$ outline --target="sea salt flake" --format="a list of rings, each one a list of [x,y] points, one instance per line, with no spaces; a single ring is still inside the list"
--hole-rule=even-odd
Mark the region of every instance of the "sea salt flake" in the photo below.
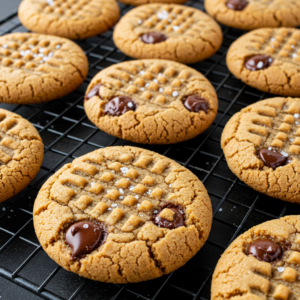
[[[299,125],[299,122],[297,121],[294,122],[296,123],[294,124]]]
[[[129,108],[133,107],[133,103],[131,102],[129,102],[128,105],[128,107],[131,107]]]
[[[174,91],[172,94],[173,97],[176,97],[180,94],[176,91]]]
[[[164,89],[163,88],[159,88],[159,92],[162,93],[163,93]]]
[[[285,268],[283,267],[279,267],[276,269],[280,272],[283,272]]]
[[[84,224],[83,227],[84,228],[89,228],[89,225],[88,224]]]
[[[5,44],[3,44],[2,46],[3,48],[7,48],[9,47]]]
[[[124,190],[123,189],[119,189],[119,192],[122,194],[124,194]]]
[[[260,61],[257,65],[258,70],[259,69],[263,68],[264,65],[263,62]]]
[[[167,11],[163,10],[163,11],[157,13],[157,17],[161,20],[164,19],[168,19],[169,17],[169,15]]]
[[[131,192],[134,188],[134,186],[130,186],[129,189]]]
[[[140,71],[140,75],[144,75],[146,73],[143,71],[144,70]]]
[[[224,210],[221,208],[218,210],[221,212]]]
[[[139,196],[137,195],[134,197],[137,199],[139,199]]]
[[[158,83],[158,80],[156,79],[154,79],[153,82]]]
[[[115,204],[111,204],[111,207],[117,207],[117,206],[116,202]]]
[[[95,184],[93,181],[91,184],[91,186],[92,188]]]
[[[142,20],[138,20],[138,24],[142,24]]]
[[[173,26],[173,30],[176,31],[177,31],[181,28],[178,26]]]
[[[283,151],[282,150],[281,154],[286,157],[290,156],[287,154],[289,153],[287,153]]]
[[[56,44],[56,49],[60,49],[61,47],[61,45],[59,43],[57,46]]]
[[[129,168],[124,167],[120,168],[120,169],[123,174],[124,174],[128,172],[129,170],[127,169]],[[128,105],[129,107],[129,102]],[[131,102],[130,101],[130,103],[131,103]]]

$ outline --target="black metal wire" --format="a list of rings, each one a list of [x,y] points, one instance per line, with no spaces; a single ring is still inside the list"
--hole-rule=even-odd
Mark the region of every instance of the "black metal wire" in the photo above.
[[[131,299],[160,300],[173,295],[178,298],[187,299],[209,299],[210,283],[215,264],[226,247],[242,232],[259,223],[291,213],[297,212],[298,207],[262,195],[252,190],[233,176],[226,164],[220,145],[220,135],[228,119],[240,109],[259,100],[270,97],[268,95],[246,86],[234,78],[227,69],[225,61],[226,53],[230,44],[244,32],[223,26],[224,41],[220,50],[213,56],[205,61],[191,66],[203,73],[213,84],[219,96],[219,108],[216,120],[206,132],[192,140],[175,145],[163,146],[154,146],[136,145],[145,148],[156,151],[175,160],[195,173],[206,186],[212,201],[214,221],[211,234],[207,242],[197,255],[182,268],[161,278],[140,284],[117,285],[94,282],[65,271],[54,263],[47,257],[35,236],[32,224],[32,208],[34,199],[44,181],[61,166],[74,158],[101,147],[116,145],[135,145],[135,144],[112,137],[98,130],[86,117],[83,107],[83,97],[85,89],[93,76],[107,66],[130,59],[116,49],[112,41],[112,30],[97,37],[78,42],[89,58],[90,70],[88,77],[81,87],[70,95],[58,100],[43,104],[26,106],[2,104],[0,106],[23,116],[35,125],[43,139],[45,146],[45,160],[37,178],[20,194],[0,205],[0,276],[44,299],[56,300],[61,299],[75,300],[86,299],[108,299],[112,300]],[[17,15],[12,15],[0,23],[0,35],[27,30],[20,25]],[[203,10],[203,0],[190,0],[187,5]],[[131,7],[120,4],[122,13],[126,13]]]

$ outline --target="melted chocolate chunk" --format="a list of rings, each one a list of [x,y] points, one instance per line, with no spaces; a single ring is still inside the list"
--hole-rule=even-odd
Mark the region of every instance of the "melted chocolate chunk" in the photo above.
[[[264,240],[257,240],[250,245],[248,252],[248,254],[250,254],[256,258],[261,261],[269,262],[273,262],[279,259],[281,256],[283,252],[281,247],[276,243],[271,240],[266,239]]]
[[[144,33],[141,37],[141,39],[144,43],[149,44],[153,44],[160,43],[166,40],[167,38],[168,37],[163,34],[158,32],[151,32],[147,33]]]
[[[257,55],[250,58],[246,61],[245,66],[248,69],[252,71],[255,71],[265,69],[271,66],[273,62],[274,61],[272,57],[263,54],[261,55]]]
[[[230,9],[237,11],[242,11],[248,4],[249,3],[245,0],[229,0],[228,2],[227,0],[226,6]]]
[[[102,237],[104,236],[103,229],[100,225],[93,222],[87,221],[81,221],[76,223],[69,227],[70,228],[66,231],[65,238],[66,242],[72,249],[72,259],[74,260],[79,258],[86,254],[92,252],[100,243]]]
[[[195,95],[191,95],[184,98],[184,105],[189,111],[196,112],[203,111],[207,114],[208,104],[205,99],[204,99],[199,96]]]
[[[107,114],[113,116],[118,116],[122,115],[128,111],[133,110],[135,110],[137,105],[136,104],[131,98],[124,96],[117,96],[119,97],[115,97],[108,102],[105,106],[105,114]]]
[[[84,100],[86,101],[93,97],[93,96],[97,95],[101,96],[99,94],[101,86],[103,85],[101,84],[96,84],[85,96]]]
[[[170,203],[169,203],[165,205],[158,211],[158,212],[154,214],[152,218],[152,222],[159,227],[167,228],[169,229],[173,229],[185,225],[184,222],[184,214],[182,210],[177,206],[174,205]],[[173,219],[174,217],[173,221],[171,221],[164,219],[159,216],[160,214],[165,208],[167,208],[171,210],[175,213]]]
[[[266,149],[262,149],[259,151],[259,155],[262,160],[266,166],[273,168],[271,169],[276,169],[277,167],[286,165],[286,163],[288,159],[289,158],[285,156],[280,153],[274,152],[272,150]]]

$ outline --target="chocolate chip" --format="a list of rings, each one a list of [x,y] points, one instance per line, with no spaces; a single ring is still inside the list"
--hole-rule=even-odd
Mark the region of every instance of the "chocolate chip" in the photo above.
[[[72,259],[74,260],[79,258],[86,254],[92,252],[100,243],[101,239],[104,234],[102,226],[93,222],[87,221],[80,221],[70,226],[66,232],[65,237],[66,242],[72,249]]]
[[[184,221],[184,214],[182,210],[181,210],[179,206],[176,206],[170,203],[163,205],[162,207],[159,211],[154,214],[152,218],[152,222],[159,227],[171,229],[173,229],[181,226],[185,226]],[[171,221],[164,219],[160,217],[160,213],[167,208],[173,211],[174,212],[173,221]]]
[[[166,40],[167,38],[168,37],[163,34],[158,32],[151,32],[147,33],[144,33],[141,37],[141,39],[144,43],[149,44],[153,44],[160,43]]]
[[[248,254],[250,254],[256,258],[261,261],[269,262],[273,262],[279,259],[281,256],[283,252],[281,247],[276,243],[271,240],[267,239],[263,240],[257,240],[250,245],[248,252]]]
[[[103,85],[101,84],[95,84],[97,85],[93,86],[92,90],[91,88],[90,90],[85,96],[84,100],[86,101],[93,97],[94,96],[98,95],[100,96],[99,94],[101,86]]]
[[[259,151],[259,155],[262,160],[266,166],[273,168],[271,169],[276,169],[277,167],[286,165],[286,163],[288,159],[288,157],[281,154],[282,153],[275,152],[271,150],[267,149],[262,149]]]
[[[228,0],[226,4],[228,8],[236,11],[242,11],[248,4],[249,3],[245,0]]]
[[[273,62],[274,61],[272,57],[263,54],[261,55],[257,55],[250,58],[246,61],[245,66],[248,69],[252,71],[255,71],[265,69],[271,66]]]
[[[124,96],[117,96],[119,97],[115,97],[108,102],[105,107],[105,114],[107,114],[113,116],[118,116],[122,115],[128,111],[133,110],[135,110],[137,105],[136,104],[131,98]]]
[[[199,96],[195,95],[191,95],[186,97],[183,99],[184,106],[190,111],[195,112],[204,111],[206,114],[209,107],[207,101]]]

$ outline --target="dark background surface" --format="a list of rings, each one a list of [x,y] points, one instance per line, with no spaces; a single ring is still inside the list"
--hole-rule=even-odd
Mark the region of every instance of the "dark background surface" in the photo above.
[[[23,106],[0,104],[1,107],[19,114],[33,123],[39,131],[45,145],[45,157],[42,168],[34,181],[21,193],[0,205],[0,300],[70,299],[79,300],[120,300],[143,299],[148,300],[183,299],[187,300],[198,299],[210,299],[211,275],[220,256],[232,240],[251,227],[265,221],[289,214],[296,214],[300,212],[299,206],[287,203],[259,194],[238,180],[228,168],[220,146],[220,137],[225,124],[232,115],[248,105],[271,96],[246,86],[232,76],[226,66],[225,58],[228,46],[244,33],[238,30],[222,27],[224,35],[223,45],[215,55],[204,61],[191,66],[203,73],[212,83],[216,89],[219,99],[219,108],[217,117],[213,124],[206,132],[190,141],[170,146],[152,146],[138,145],[115,138],[100,131],[87,119],[83,107],[83,97],[87,86],[93,76],[102,69],[116,63],[130,59],[115,48],[111,38],[112,31],[78,43],[87,54],[90,65],[89,74],[84,84],[77,90],[64,98],[44,104]],[[134,145],[155,151],[175,160],[188,168],[202,180],[208,190],[213,206],[214,220],[210,236],[207,242],[197,255],[183,267],[172,273],[155,280],[138,284],[118,285],[95,282],[80,277],[61,268],[49,258],[41,248],[34,232],[32,221],[32,207],[38,191],[47,178],[63,165],[77,157],[99,148],[113,145]],[[17,0],[0,0],[0,17],[5,14],[9,18],[0,23],[0,35],[12,32],[26,32],[25,28],[20,25],[16,12]],[[203,10],[203,0],[191,0],[185,4]],[[120,5],[123,15],[132,7]]]

